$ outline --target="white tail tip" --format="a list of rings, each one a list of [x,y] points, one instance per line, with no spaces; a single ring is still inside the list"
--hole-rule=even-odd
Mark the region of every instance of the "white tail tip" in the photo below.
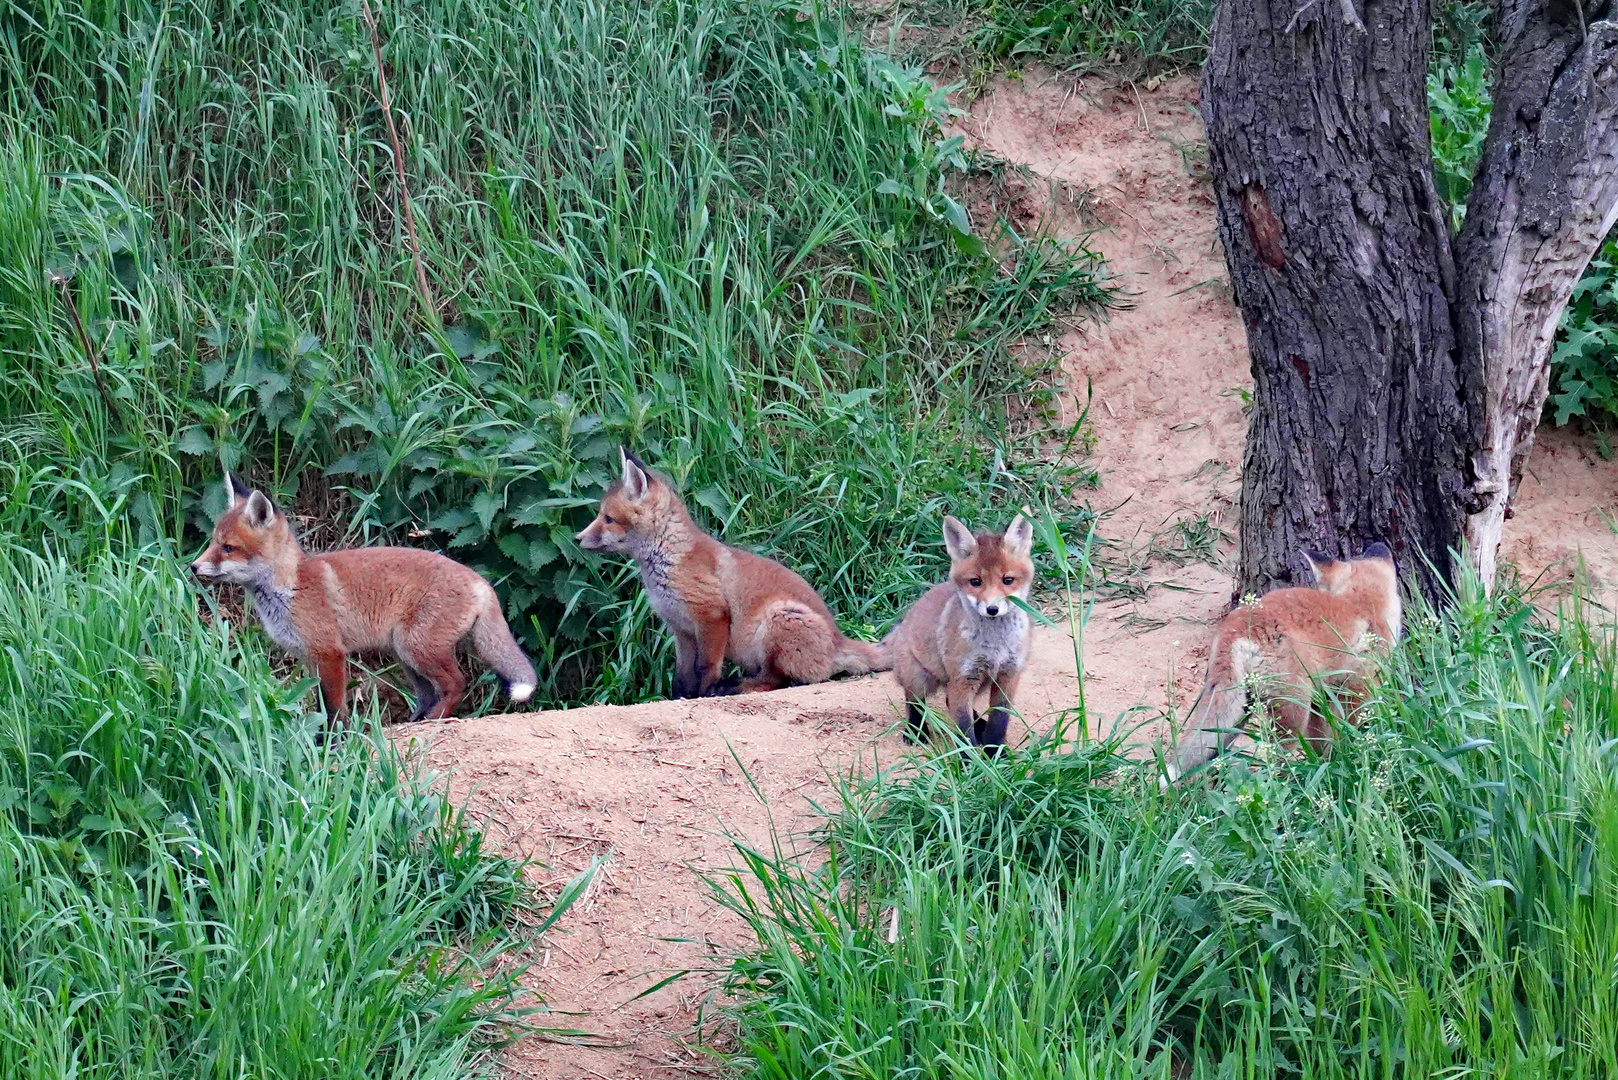
[[[515,703],[523,703],[529,700],[535,689],[535,685],[524,683],[516,683],[511,685],[509,692],[509,699]]]

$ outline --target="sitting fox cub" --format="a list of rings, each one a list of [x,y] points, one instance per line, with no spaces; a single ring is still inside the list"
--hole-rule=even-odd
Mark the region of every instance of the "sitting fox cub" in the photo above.
[[[1339,560],[1306,552],[1317,586],[1280,588],[1237,608],[1222,619],[1211,654],[1205,687],[1188,716],[1187,727],[1167,763],[1166,786],[1215,756],[1233,740],[1245,713],[1250,691],[1270,709],[1281,727],[1321,748],[1330,735],[1330,722],[1313,708],[1313,685],[1318,679],[1351,703],[1363,698],[1367,678],[1375,662],[1374,647],[1394,642],[1401,630],[1402,611],[1395,565],[1389,548],[1379,543],[1370,545],[1359,559]]]
[[[375,547],[309,555],[301,549],[288,519],[262,494],[230,475],[227,479],[228,508],[216,524],[210,545],[190,568],[203,583],[225,582],[246,587],[266,632],[277,643],[300,657],[316,674],[329,723],[346,715],[347,656],[355,652],[385,651],[394,653],[413,679],[419,695],[411,720],[449,717],[465,687],[454,653],[458,642],[469,637],[476,653],[505,681],[512,702],[525,702],[536,687],[535,671],[511,635],[492,587],[476,572],[436,553],[410,548]]]
[[[635,559],[652,606],[675,636],[677,665],[674,689],[676,697],[704,696],[719,689],[723,662],[729,658],[747,674],[739,692],[771,690],[785,685],[823,682],[838,673],[862,674],[891,667],[882,647],[844,637],[823,600],[799,575],[773,560],[723,544],[698,529],[672,486],[627,451],[621,451],[622,475],[604,494],[597,518],[576,537],[583,550],[627,555]]]
[[[1028,653],[1031,625],[1028,614],[1013,603],[1012,597],[1026,601],[1033,578],[1031,523],[1018,514],[1003,534],[974,534],[953,516],[944,517],[943,534],[952,563],[948,581],[933,587],[914,604],[885,642],[892,651],[894,670],[907,699],[907,740],[919,742],[923,734],[923,708],[926,698],[941,687],[945,690],[947,710],[965,738],[994,755],[1003,747],[1013,699]],[[981,720],[974,713],[977,698],[986,686],[989,691],[989,713]]]

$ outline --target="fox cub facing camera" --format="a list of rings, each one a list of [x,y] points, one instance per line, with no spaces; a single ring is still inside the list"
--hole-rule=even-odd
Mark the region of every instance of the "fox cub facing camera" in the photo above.
[[[894,670],[907,698],[907,739],[919,742],[923,735],[923,705],[929,696],[943,687],[947,712],[967,739],[994,755],[1002,748],[1017,686],[1027,661],[1031,627],[1029,616],[1013,599],[1026,602],[1034,576],[1031,523],[1019,514],[1003,533],[974,534],[953,516],[943,518],[943,536],[952,562],[948,580],[934,587],[914,604],[885,642],[892,651]],[[976,700],[985,688],[989,691],[989,711],[982,719],[975,715]]]
[[[825,603],[803,578],[778,562],[725,544],[700,531],[671,485],[627,451],[621,451],[622,476],[606,490],[597,517],[576,538],[585,551],[626,555],[636,561],[652,607],[674,635],[676,643],[675,697],[699,697],[718,691],[724,660],[731,660],[746,673],[739,692],[772,690],[785,685],[823,682],[838,673],[863,674],[891,667],[882,647],[844,637]]]
[[[1314,708],[1314,686],[1317,681],[1340,693],[1351,711],[1362,697],[1379,652],[1399,636],[1403,620],[1395,563],[1387,546],[1378,543],[1368,546],[1359,559],[1341,560],[1306,552],[1317,586],[1274,589],[1255,602],[1240,605],[1221,620],[1211,652],[1205,686],[1187,718],[1186,729],[1166,763],[1165,787],[1214,757],[1234,739],[1252,696],[1286,730],[1322,749],[1331,735],[1330,721]]]
[[[410,548],[376,547],[309,555],[303,551],[286,516],[267,497],[230,474],[226,483],[228,507],[216,524],[210,545],[190,568],[201,582],[243,585],[269,637],[299,657],[315,672],[329,723],[346,716],[347,657],[355,652],[392,652],[412,677],[419,696],[411,720],[449,717],[466,685],[454,655],[457,644],[467,638],[478,656],[504,680],[512,702],[526,702],[536,687],[535,671],[509,631],[493,588],[476,572],[436,553]]]

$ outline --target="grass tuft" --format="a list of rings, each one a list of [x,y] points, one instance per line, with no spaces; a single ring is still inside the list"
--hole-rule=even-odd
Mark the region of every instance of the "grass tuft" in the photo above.
[[[1066,745],[1054,737],[996,762],[966,750],[911,762],[842,790],[844,809],[827,820],[827,861],[812,870],[742,847],[748,875],[732,879],[725,893],[760,941],[732,968],[745,1076],[1218,1077],[1233,1075],[1368,1077],[1515,1073],[1596,1077],[1618,1070],[1618,1002],[1610,978],[1618,949],[1618,702],[1615,636],[1574,616],[1558,626],[1541,622],[1514,596],[1491,603],[1473,595],[1443,622],[1419,613],[1361,729],[1343,731],[1330,759],[1297,758],[1264,741],[1252,757],[1224,759],[1210,783],[1159,793],[1156,762],[1127,758],[1120,738]]]
[[[0,536],[0,927],[0,1074],[7,1076],[113,1076],[442,1077],[465,1074],[483,1047],[506,1036],[520,1016],[506,924],[514,909],[532,904],[519,864],[487,854],[478,830],[409,769],[387,741],[352,734],[320,749],[293,690],[273,679],[256,641],[204,616],[170,553],[115,544],[73,560]]]

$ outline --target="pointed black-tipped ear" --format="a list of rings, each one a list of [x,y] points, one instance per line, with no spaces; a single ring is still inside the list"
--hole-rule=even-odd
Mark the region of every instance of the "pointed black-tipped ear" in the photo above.
[[[638,502],[645,497],[649,484],[649,473],[637,457],[624,447],[620,447],[622,471],[622,494],[632,502]]]
[[[1360,558],[1369,559],[1384,559],[1393,562],[1393,555],[1387,544],[1380,542],[1374,542],[1366,547]]]
[[[237,502],[249,498],[254,490],[233,472],[227,472],[225,486],[227,498],[227,509],[235,506]]]
[[[943,534],[947,551],[953,561],[961,561],[969,559],[977,552],[977,542],[975,537],[967,526],[952,516],[946,515],[943,520]]]
[[[637,453],[624,446],[620,446],[621,457],[633,463],[644,470],[649,468],[644,461]]]
[[[272,502],[261,492],[254,490],[247,498],[243,512],[243,520],[250,528],[262,528],[269,524],[276,514],[275,508]]]

